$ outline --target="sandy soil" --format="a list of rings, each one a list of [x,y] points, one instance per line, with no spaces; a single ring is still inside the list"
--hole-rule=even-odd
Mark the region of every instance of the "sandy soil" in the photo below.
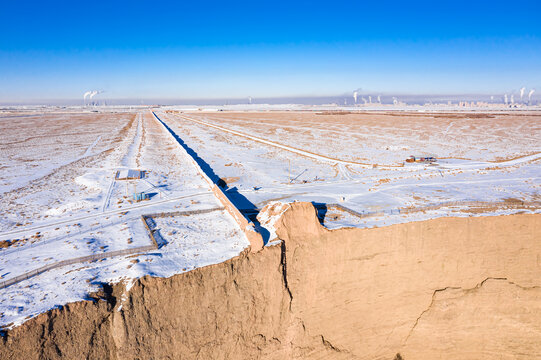
[[[275,236],[261,252],[231,259],[249,245],[227,212],[156,219],[154,231],[167,243],[161,249],[135,257],[111,259],[59,269],[18,283],[0,293],[0,320],[9,332],[0,341],[0,357],[49,358],[163,358],[174,354],[188,358],[394,358],[398,352],[410,359],[449,354],[450,358],[488,358],[496,352],[501,358],[516,358],[521,347],[533,358],[540,354],[532,345],[540,340],[539,318],[528,315],[539,311],[539,213],[539,158],[516,161],[541,150],[539,114],[308,113],[304,112],[192,113],[194,118],[331,158],[381,165],[365,167],[333,162],[217,130],[170,113],[163,120],[182,140],[178,141],[148,112],[116,114],[45,113],[0,120],[9,142],[1,147],[4,170],[0,228],[15,233],[29,232],[16,237],[6,231],[1,243],[0,276],[7,279],[45,262],[117,247],[135,246],[149,237],[140,223],[140,214],[216,207],[216,199],[180,144],[184,142],[220,181],[239,209],[261,208],[274,199],[344,205],[362,216],[331,210],[321,226],[310,203],[294,203],[271,230]],[[136,187],[153,194],[148,208],[135,208],[127,182],[115,182],[113,175],[118,168],[141,168],[149,173]],[[385,169],[382,164],[398,165],[410,154],[428,154],[451,159],[436,166],[413,165]],[[88,295],[104,283],[108,283],[99,294]],[[460,347],[445,348],[445,338]],[[487,217],[520,212],[529,214]]]
[[[541,113],[515,114],[458,114],[388,113],[350,113],[342,115],[302,112],[285,112],[233,113],[225,112],[216,114],[203,114],[191,113],[190,116],[248,132],[254,135],[282,141],[289,146],[296,146],[328,156],[339,155],[345,160],[375,163],[400,163],[410,155],[434,154],[443,158],[449,157],[483,161],[500,161],[540,152],[541,148],[538,140],[541,136]]]
[[[91,295],[88,301],[78,302],[47,312],[8,332],[0,342],[0,357],[29,359],[50,358],[124,359],[129,358],[250,359],[539,359],[541,299],[538,259],[540,252],[539,233],[540,215],[521,215],[468,218],[445,218],[373,229],[342,229],[330,231],[320,225],[311,204],[297,203],[289,206],[275,224],[276,230],[283,242],[254,254],[246,252],[228,261],[168,278],[144,277],[127,289],[121,283]]]

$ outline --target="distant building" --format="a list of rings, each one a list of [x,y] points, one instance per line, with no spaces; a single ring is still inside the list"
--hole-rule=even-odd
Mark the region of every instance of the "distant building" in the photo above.
[[[150,199],[150,195],[144,192],[137,192],[133,194],[133,200],[138,202],[141,201]]]
[[[115,180],[130,180],[141,179],[145,177],[146,171],[142,170],[124,169],[126,170],[119,170],[117,171],[115,176]]]
[[[434,156],[429,155],[421,156],[417,156],[411,155],[407,160],[406,158],[406,162],[413,163],[413,162],[424,163],[432,163],[437,161],[436,157]]]

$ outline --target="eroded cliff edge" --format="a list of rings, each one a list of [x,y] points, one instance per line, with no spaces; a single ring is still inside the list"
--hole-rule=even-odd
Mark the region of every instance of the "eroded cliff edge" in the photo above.
[[[276,232],[283,243],[256,253],[245,252],[231,260],[165,279],[148,277],[140,279],[127,292],[120,284],[106,290],[99,300],[73,303],[41,315],[6,333],[0,343],[0,359],[88,358],[93,359],[242,359],[308,358],[313,359],[393,359],[399,352],[404,359],[466,358],[541,358],[541,256],[541,215],[517,215],[493,217],[443,218],[373,229],[342,229],[330,231],[319,225],[313,206],[307,203],[290,204],[276,225]]]

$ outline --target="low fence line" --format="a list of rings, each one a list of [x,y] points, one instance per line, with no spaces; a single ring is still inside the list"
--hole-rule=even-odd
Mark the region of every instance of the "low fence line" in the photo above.
[[[264,245],[263,237],[256,229],[253,223],[243,215],[241,211],[235,206],[220,187],[210,179],[210,178],[182,144],[179,136],[153,112],[152,113],[156,120],[160,122],[179,145],[185,153],[191,160],[198,172],[209,185],[212,191],[218,200],[224,207],[226,211],[230,214],[241,229],[250,243],[252,252],[260,251]]]
[[[424,207],[402,208],[399,209],[401,213],[406,213],[419,212],[417,211],[436,209],[442,207],[454,207],[458,206],[479,207],[490,207],[501,206],[511,208],[518,208],[541,207],[541,202],[535,201],[531,202],[525,201],[508,202],[502,201],[496,201],[492,202],[484,201],[453,201],[449,202],[444,202],[436,204],[430,204]]]
[[[47,271],[68,265],[104,259],[106,258],[125,255],[129,255],[137,253],[150,251],[159,249],[159,245],[154,236],[154,232],[146,221],[152,217],[162,217],[188,215],[207,213],[225,209],[222,207],[217,208],[183,211],[178,211],[167,213],[159,213],[146,215],[142,215],[141,219],[147,231],[152,242],[152,244],[127,249],[117,250],[107,252],[69,259],[59,261],[45,265],[33,270],[4,281],[0,281],[0,289],[3,289],[9,286],[41,274]]]
[[[165,217],[180,216],[185,215],[202,214],[226,209],[223,207],[214,207],[214,208],[195,210],[182,211],[166,212],[156,213],[143,215],[146,217],[158,217],[156,218]]]
[[[135,253],[144,252],[157,249],[156,248],[155,244],[120,250],[111,251],[98,254],[94,254],[86,256],[63,260],[46,265],[20,275],[8,280],[0,281],[0,289],[2,289],[19,282],[41,274],[50,270],[68,265],[104,259],[110,257],[135,254]]]
[[[174,131],[170,128],[152,111],[151,112],[152,114],[155,118],[159,122],[165,127],[167,131],[180,146],[182,149],[186,154],[193,164],[200,175],[211,187],[214,183],[197,162],[179,142],[177,138],[177,136],[180,140],[180,137],[174,133]]]
[[[141,219],[144,225],[144,226],[147,231],[152,242],[154,247],[158,250],[159,246],[154,236],[154,234],[149,225],[147,221],[147,217],[145,215],[141,215]]]
[[[359,217],[363,217],[363,214],[360,213],[344,206],[339,204],[333,203],[329,204],[327,204],[327,208],[332,207],[337,208],[341,210],[345,211],[351,214],[352,215]]]
[[[82,231],[80,227],[78,227],[72,231],[74,232],[62,235],[45,240],[32,243],[26,244],[22,246],[17,246],[12,249],[8,249],[1,251],[0,255],[5,255],[35,247],[46,245],[50,243],[72,237],[75,235],[82,235],[86,233],[98,230],[107,227],[121,224],[127,221],[124,219],[120,219],[113,222],[112,220],[101,222],[96,226],[85,227]]]
[[[437,204],[428,205],[424,207],[399,208],[377,211],[366,211],[358,212],[337,203],[330,203],[317,206],[315,208],[325,206],[328,208],[336,208],[349,213],[360,218],[382,215],[404,214],[408,214],[423,211],[427,211],[437,209],[443,207],[455,207],[459,206],[470,207],[494,207],[501,206],[514,209],[525,209],[541,207],[541,202],[527,202],[523,201],[513,202],[497,202],[475,201],[453,201],[451,202],[444,202]]]

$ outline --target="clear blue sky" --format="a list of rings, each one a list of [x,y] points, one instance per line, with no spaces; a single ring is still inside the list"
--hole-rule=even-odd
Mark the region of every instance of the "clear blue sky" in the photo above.
[[[170,1],[20,1],[3,1],[0,14],[0,101],[80,98],[85,90],[102,89],[112,98],[218,98],[340,94],[359,88],[377,92],[437,94],[462,93],[502,93],[525,86],[541,88],[541,1],[448,1],[443,4],[438,1],[256,1]]]

